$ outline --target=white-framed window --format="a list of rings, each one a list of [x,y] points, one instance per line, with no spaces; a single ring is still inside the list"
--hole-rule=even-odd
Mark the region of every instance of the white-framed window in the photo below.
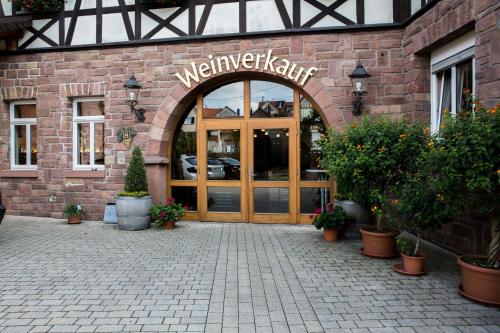
[[[473,107],[466,100],[464,91],[469,90],[474,96],[475,90],[475,61],[474,57],[475,51],[475,37],[473,33],[469,33],[441,48],[432,53],[431,58],[431,128],[433,133],[438,132],[440,128],[446,112],[455,115],[462,110]]]
[[[104,170],[104,149],[105,127],[104,100],[101,98],[79,98],[73,100],[73,169],[78,170]]]
[[[37,170],[37,133],[36,102],[31,100],[29,101],[18,101],[10,103],[10,151],[11,169],[16,170]]]

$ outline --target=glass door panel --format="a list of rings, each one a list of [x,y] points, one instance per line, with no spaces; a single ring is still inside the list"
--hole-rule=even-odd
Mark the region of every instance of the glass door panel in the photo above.
[[[296,202],[291,190],[296,184],[296,163],[295,159],[296,153],[296,130],[293,121],[276,119],[272,121],[259,121],[255,120],[249,124],[249,156],[248,167],[249,221],[256,223],[295,223]]]
[[[201,220],[206,221],[238,222],[245,221],[247,217],[245,184],[246,174],[242,172],[242,166],[245,167],[246,141],[246,123],[240,120],[224,121],[208,121],[202,124],[200,134],[200,180],[198,184],[199,192],[199,203],[201,207]],[[206,166],[201,169],[201,165]]]

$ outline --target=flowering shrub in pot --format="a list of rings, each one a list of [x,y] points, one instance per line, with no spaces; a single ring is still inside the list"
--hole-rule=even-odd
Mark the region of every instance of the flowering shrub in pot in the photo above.
[[[77,224],[81,223],[81,219],[86,215],[86,212],[82,205],[78,204],[71,204],[66,207],[64,211],[64,215],[68,220],[68,224]]]
[[[500,305],[500,263],[499,258],[500,250],[500,105],[489,109],[482,106],[481,101],[475,100],[467,90],[467,104],[475,107],[463,110],[455,116],[447,115],[441,127],[439,134],[433,142],[432,149],[434,162],[442,172],[437,182],[439,190],[445,200],[449,200],[453,204],[457,211],[464,212],[469,211],[489,222],[491,227],[491,240],[488,256],[462,256],[457,260],[462,270],[463,283],[459,291],[469,298],[482,302],[496,305]]]
[[[166,204],[156,204],[151,207],[150,212],[154,224],[158,226],[164,226],[165,229],[171,229],[175,228],[175,223],[183,217],[185,213],[185,208],[180,203],[176,203],[174,198],[168,198]]]
[[[334,206],[333,204],[328,204],[326,211],[321,212],[320,207],[316,211],[317,216],[314,216],[313,223],[318,230],[323,229],[324,233],[324,239],[327,241],[335,241],[339,239],[341,230],[342,230],[351,223],[353,222],[353,218],[346,214],[342,207],[338,206]]]
[[[125,187],[123,192],[119,193],[116,202],[116,211],[119,229],[132,231],[148,229],[150,226],[150,209],[152,205],[152,198],[148,191],[147,176],[144,161],[141,150],[136,146],[132,153],[132,157],[127,170],[127,174],[125,180]]]
[[[392,257],[396,255],[395,244],[396,231],[391,229],[386,223],[389,218],[389,209],[388,200],[392,197],[395,190],[407,174],[415,169],[415,160],[426,146],[428,136],[420,124],[410,124],[406,119],[394,120],[383,117],[371,118],[366,116],[359,124],[355,124],[349,127],[343,132],[331,131],[327,137],[320,142],[323,152],[322,164],[336,180],[337,185],[348,198],[357,202],[370,209],[376,223],[374,227],[362,227],[361,232],[363,240],[363,253],[369,256],[380,258]]]

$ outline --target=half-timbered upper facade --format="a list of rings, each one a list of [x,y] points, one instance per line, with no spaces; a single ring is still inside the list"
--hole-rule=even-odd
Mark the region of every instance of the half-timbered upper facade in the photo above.
[[[396,26],[406,21],[432,0],[242,0],[215,0],[203,1],[199,0],[179,1],[177,6],[165,5],[158,1],[132,0],[66,0],[64,7],[59,12],[31,13],[18,6],[11,0],[1,0],[0,15],[5,18],[12,16],[18,25],[3,23],[4,38],[10,38],[10,43],[4,43],[3,48],[23,50],[28,49],[63,48],[136,42],[134,43],[178,41],[219,36],[276,34],[290,32],[312,32],[324,30],[340,30],[365,27]],[[5,30],[15,30],[15,34],[7,35]]]

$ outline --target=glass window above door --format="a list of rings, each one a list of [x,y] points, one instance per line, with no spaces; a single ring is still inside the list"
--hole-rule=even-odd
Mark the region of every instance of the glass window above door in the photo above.
[[[236,82],[225,85],[214,90],[203,96],[203,118],[208,119],[236,118],[243,117],[244,113],[244,81]]]
[[[275,82],[263,81],[254,81],[256,80],[250,82],[250,90],[251,94],[250,97],[251,117],[258,118],[287,117],[293,116],[294,103],[293,98],[293,89]]]

